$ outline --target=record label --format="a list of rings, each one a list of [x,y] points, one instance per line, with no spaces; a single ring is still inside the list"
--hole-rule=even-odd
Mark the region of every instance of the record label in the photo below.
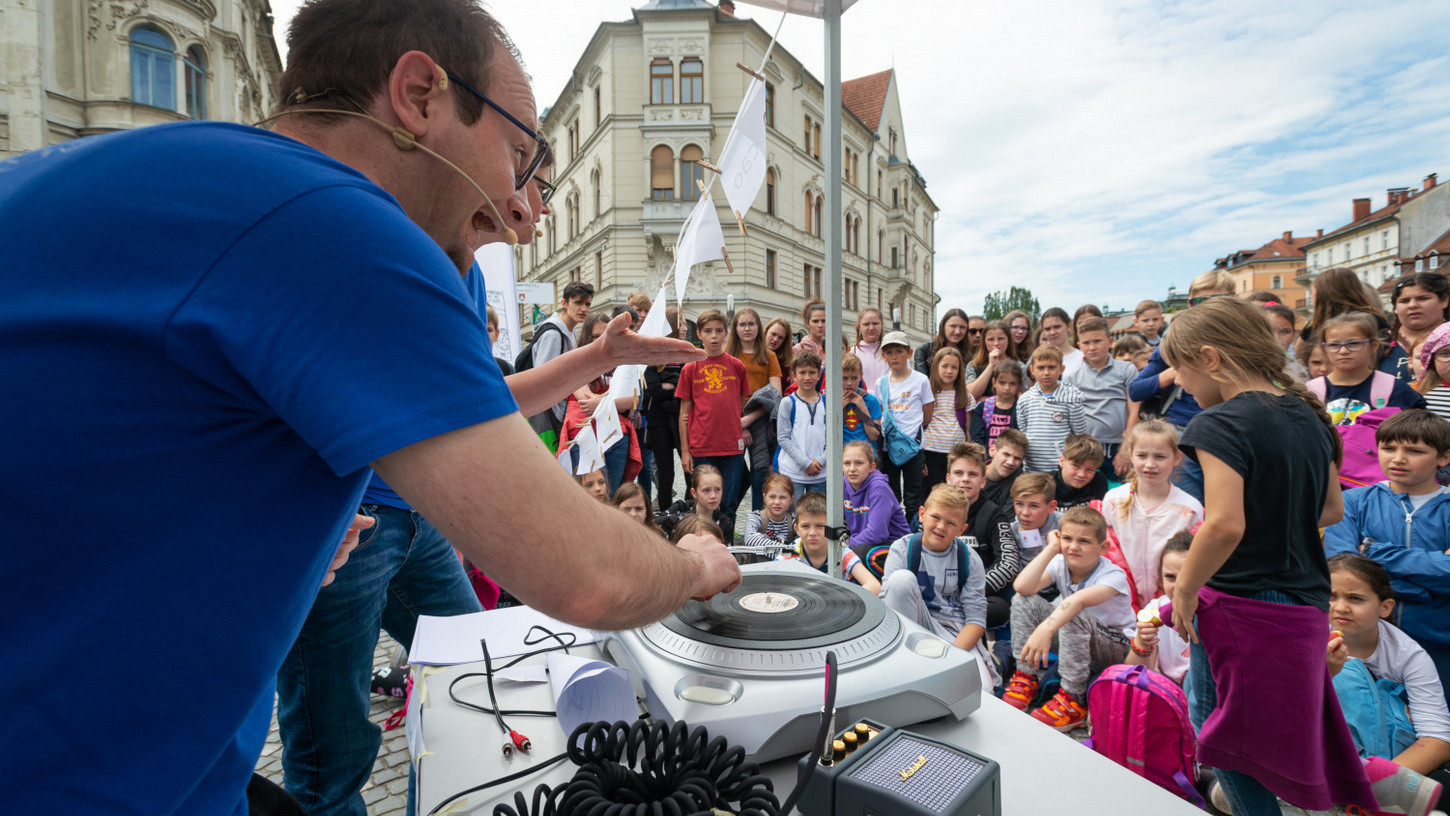
[[[784,612],[792,610],[799,606],[799,601],[792,595],[780,592],[772,593],[755,593],[741,597],[738,604],[747,611],[769,614]]]

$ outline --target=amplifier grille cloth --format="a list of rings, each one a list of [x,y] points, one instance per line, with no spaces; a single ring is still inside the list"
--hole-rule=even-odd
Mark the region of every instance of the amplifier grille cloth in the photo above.
[[[947,806],[985,767],[976,760],[937,745],[902,737],[862,766],[850,771],[851,777],[890,791],[937,813],[944,812]],[[912,766],[923,756],[928,760],[907,779],[903,780],[900,772]]]

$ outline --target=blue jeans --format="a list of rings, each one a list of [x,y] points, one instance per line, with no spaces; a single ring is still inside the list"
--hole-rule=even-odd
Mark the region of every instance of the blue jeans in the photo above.
[[[1202,503],[1204,494],[1203,475],[1200,466],[1188,456],[1183,456],[1179,466],[1175,469],[1171,479],[1172,483]]]
[[[370,679],[380,627],[407,649],[411,644],[419,614],[445,616],[481,611],[481,607],[450,543],[416,512],[368,503],[360,511],[377,518],[330,585],[322,588],[277,677],[279,729],[283,747],[284,786],[314,816],[367,816],[360,790],[370,776],[381,741],[381,728],[369,721]]]
[[[1214,773],[1228,798],[1235,816],[1279,816],[1281,812],[1277,797],[1255,778],[1243,772],[1214,769]],[[1201,643],[1193,642],[1190,646],[1190,666],[1188,676],[1190,718],[1196,732],[1201,730],[1204,723],[1217,706],[1217,693],[1206,651]],[[1251,596],[1256,600],[1295,606],[1296,601],[1283,593],[1276,591],[1264,591]]]
[[[1114,464],[1114,460],[1118,453],[1121,447],[1121,443],[1107,443],[1103,445],[1105,454],[1104,459],[1099,468],[1099,472],[1103,474],[1105,478],[1115,483],[1123,483],[1123,477],[1118,476]]]
[[[799,483],[794,483],[794,493],[793,500],[798,501],[806,492],[810,492],[824,494],[826,491],[826,486],[824,482],[811,484]]]
[[[744,473],[745,457],[743,453],[723,456],[704,456],[692,457],[694,467],[707,464],[716,467],[722,473],[723,493],[720,509],[721,515],[721,525],[726,537],[725,543],[729,545],[734,534],[735,518],[740,499],[740,486]]]
[[[655,458],[653,450],[641,443],[640,449],[642,466],[636,481],[642,488],[645,501],[648,506],[653,500],[653,485],[655,477]]]

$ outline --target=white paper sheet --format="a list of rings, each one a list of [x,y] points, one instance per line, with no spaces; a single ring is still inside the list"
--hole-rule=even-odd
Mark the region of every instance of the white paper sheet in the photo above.
[[[493,672],[495,680],[519,683],[547,683],[549,678],[547,665],[541,664],[522,664],[515,666],[498,669]]]
[[[575,438],[574,446],[578,451],[578,464],[574,471],[575,475],[583,475],[606,468],[602,450],[592,424],[587,424],[580,429]]]
[[[548,655],[549,682],[555,702],[559,725],[565,734],[570,734],[582,723],[598,721],[613,722],[632,722],[639,717],[638,703],[635,697],[630,673],[626,670],[598,660],[590,660],[556,652]]]
[[[536,630],[530,633],[534,626],[541,626],[557,634],[574,633],[577,645],[595,642],[603,636],[594,630],[562,623],[529,607],[512,607],[503,609],[446,617],[420,615],[409,659],[414,665],[452,665],[483,660],[483,655],[480,639],[487,638],[491,658],[515,656],[559,643]],[[527,637],[532,644],[524,643]]]
[[[600,400],[593,414],[595,435],[599,449],[602,453],[621,441],[625,438],[618,411],[612,399],[607,393],[604,398]]]

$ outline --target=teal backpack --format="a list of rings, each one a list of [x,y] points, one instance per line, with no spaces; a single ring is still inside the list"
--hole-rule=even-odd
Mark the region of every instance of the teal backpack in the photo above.
[[[1391,759],[1407,749],[1416,739],[1414,727],[1409,716],[1404,685],[1388,679],[1374,677],[1362,660],[1350,657],[1333,680],[1341,708],[1354,740],[1363,757],[1375,756]]]

